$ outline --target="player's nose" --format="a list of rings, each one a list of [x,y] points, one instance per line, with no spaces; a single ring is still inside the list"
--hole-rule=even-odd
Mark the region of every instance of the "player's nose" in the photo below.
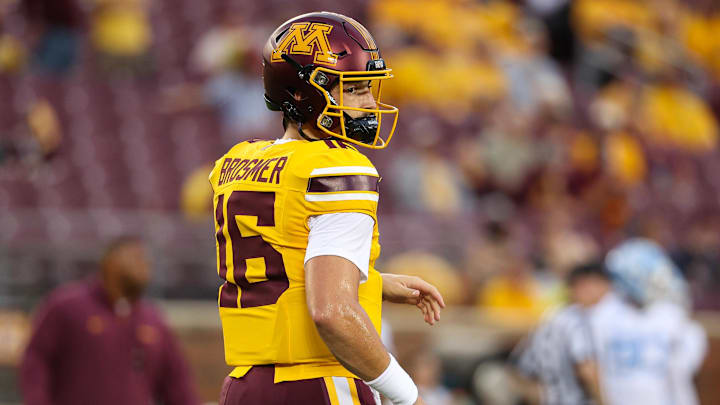
[[[360,104],[361,108],[372,109],[377,109],[377,104],[374,96],[372,92],[370,91],[366,91],[362,96],[361,102]]]

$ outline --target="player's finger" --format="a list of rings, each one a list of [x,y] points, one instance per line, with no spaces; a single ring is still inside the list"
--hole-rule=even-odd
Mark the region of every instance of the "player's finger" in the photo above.
[[[425,311],[427,315],[425,319],[426,323],[431,324],[429,325],[434,325],[435,321],[435,319],[432,308],[428,301],[427,300],[423,300],[423,306]]]
[[[409,288],[404,286],[402,286],[403,290],[402,293],[405,297],[406,301],[409,303],[413,303],[417,301],[421,295],[421,291],[413,288]]]
[[[439,291],[436,287],[432,286],[432,291],[431,289],[430,295],[433,299],[441,308],[445,308],[445,305],[444,300],[442,296]]]
[[[427,316],[426,308],[425,306],[421,299],[420,301],[419,301],[415,304],[421,311],[426,318]]]
[[[425,281],[418,277],[414,277],[408,285],[409,287],[414,288],[421,291],[422,295],[428,295],[433,297],[440,305],[442,308],[446,307],[442,296],[437,288],[431,284]]]
[[[430,312],[433,316],[433,317],[436,321],[440,321],[440,316],[441,308],[440,303],[435,300],[431,297],[425,295],[424,300],[427,304],[429,307]]]
[[[427,305],[423,300],[420,300],[417,304],[416,306],[420,309],[423,314],[424,320],[426,323],[430,323],[432,316],[430,312],[430,308]]]
[[[418,290],[413,290],[418,293],[408,297],[407,298],[407,303],[410,304],[416,305],[422,301],[422,293]]]

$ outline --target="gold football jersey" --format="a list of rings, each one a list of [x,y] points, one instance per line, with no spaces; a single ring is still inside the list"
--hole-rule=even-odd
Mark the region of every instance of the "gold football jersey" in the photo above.
[[[370,161],[353,147],[338,140],[294,141],[250,141],[239,143],[215,163],[209,179],[213,186],[218,274],[226,282],[220,287],[218,302],[223,331],[226,362],[235,368],[230,375],[236,377],[244,375],[253,365],[275,364],[275,382],[334,376],[355,377],[337,362],[319,335],[308,311],[305,290],[304,258],[309,235],[308,218],[327,213],[358,212],[370,215],[375,221],[370,259],[368,280],[359,286],[359,300],[379,334],[381,317],[382,279],[373,266],[380,252],[376,214],[377,208],[379,175]]]

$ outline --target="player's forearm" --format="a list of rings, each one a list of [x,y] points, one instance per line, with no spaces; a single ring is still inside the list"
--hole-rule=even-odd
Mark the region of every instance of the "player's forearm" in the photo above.
[[[590,395],[591,395],[598,405],[604,405],[604,403],[600,381],[599,373],[597,368],[597,364],[593,361],[586,361],[576,365],[576,371],[584,385],[587,389]]]
[[[359,303],[348,300],[330,305],[312,315],[319,333],[330,350],[342,365],[360,378],[366,381],[372,380],[379,376],[387,367],[390,361],[389,356],[371,321]]]
[[[358,301],[358,291],[361,273],[352,262],[342,257],[331,255],[315,256],[306,262],[305,278],[307,306],[310,314],[321,336],[338,361],[348,369],[390,400],[393,404],[402,405],[414,404],[418,399],[418,390],[410,377],[402,368],[393,357],[388,354],[367,314]]]

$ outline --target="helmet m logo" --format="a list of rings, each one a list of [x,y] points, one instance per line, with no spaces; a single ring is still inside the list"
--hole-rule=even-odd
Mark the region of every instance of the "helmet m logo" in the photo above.
[[[333,66],[337,65],[337,55],[332,53],[327,35],[332,31],[333,26],[321,23],[315,23],[304,22],[293,24],[290,28],[288,33],[272,52],[271,62],[283,62],[282,55],[284,53],[302,55],[312,55],[314,50],[314,63],[321,63]]]

